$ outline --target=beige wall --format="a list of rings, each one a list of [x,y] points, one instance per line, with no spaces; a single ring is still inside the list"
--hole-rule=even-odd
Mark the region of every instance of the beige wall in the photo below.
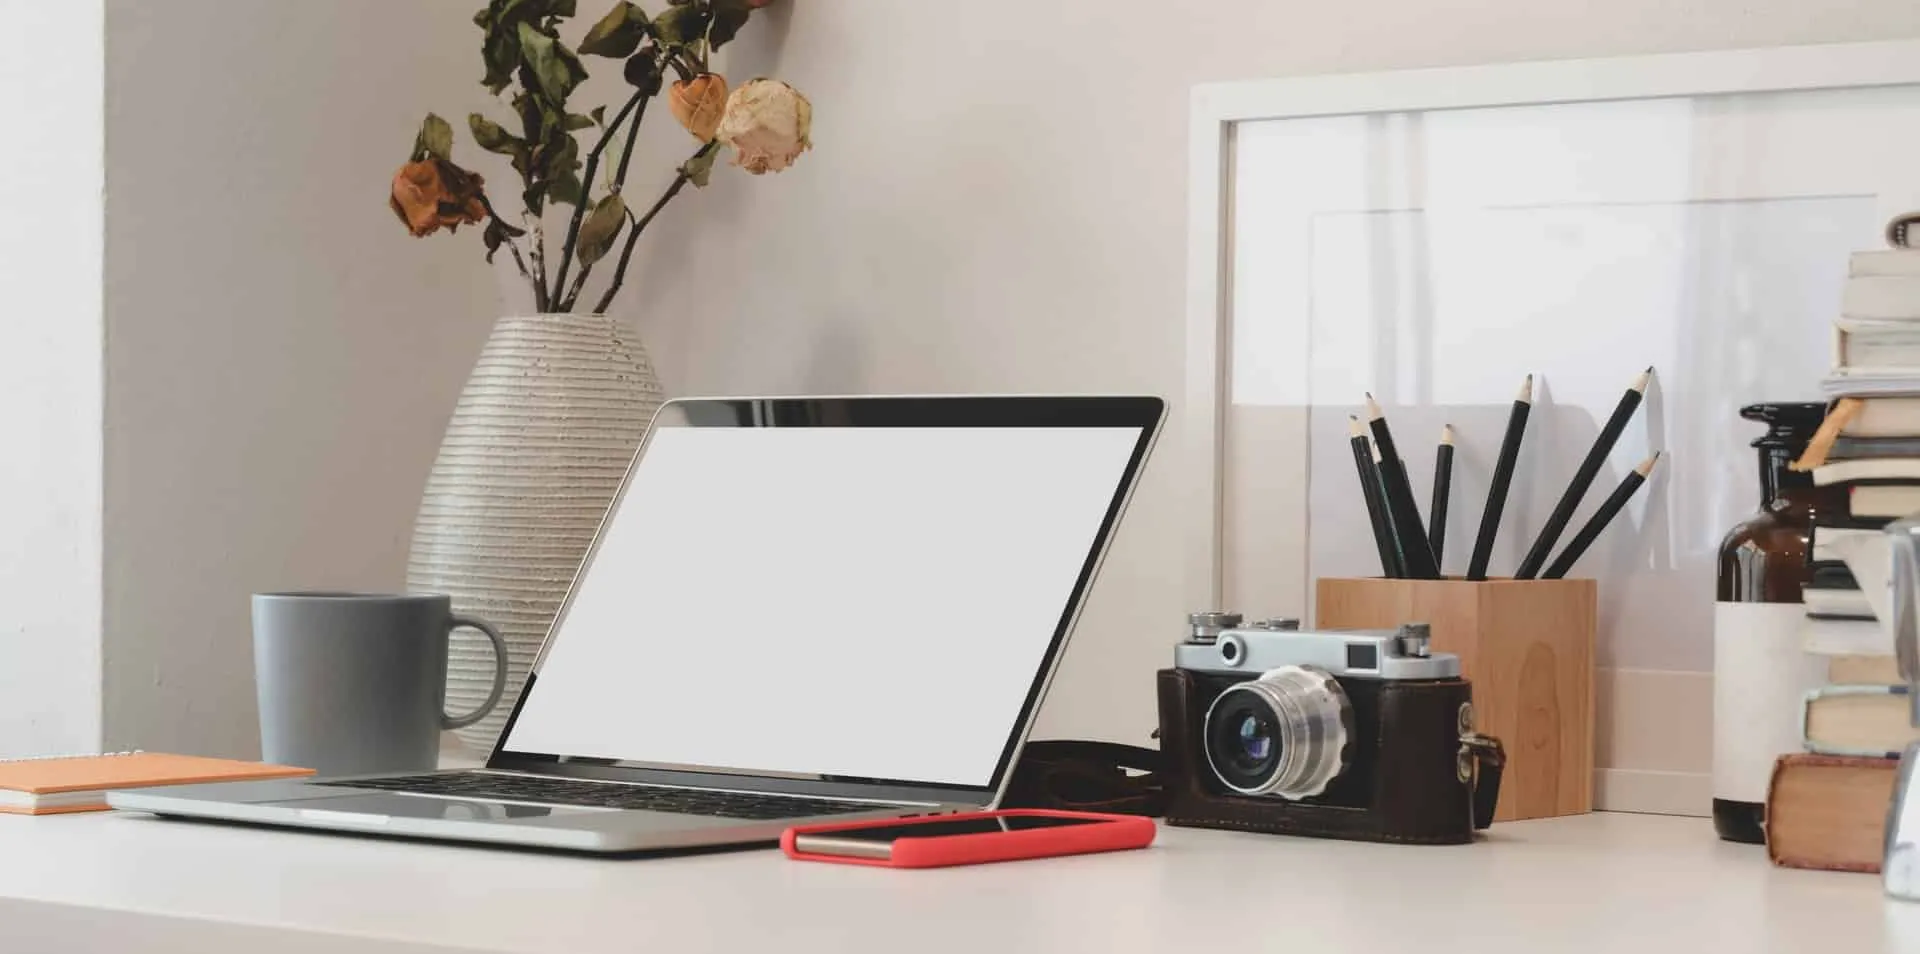
[[[109,0],[107,37],[105,714],[107,745],[242,755],[257,752],[247,594],[273,588],[400,586],[412,514],[442,429],[495,310],[493,287],[468,231],[450,241],[413,241],[386,208],[387,183],[411,146],[414,128],[429,105],[456,118],[483,102],[465,4],[360,0],[296,3],[237,0]]]
[[[782,179],[723,182],[685,210],[688,239],[652,249],[647,298],[626,305],[641,321],[671,388],[679,393],[766,390],[1141,390],[1179,397],[1183,384],[1188,89],[1197,82],[1304,74],[1920,35],[1920,9],[1904,3],[1703,2],[1502,0],[1442,4],[1387,0],[1334,4],[1232,2],[1205,4],[975,2],[964,5],[871,1],[795,3],[782,47],[744,40],[734,73],[778,72],[814,98],[816,151]],[[1046,711],[1039,734],[1144,741],[1154,722],[1149,672],[1164,664],[1186,610],[1181,538],[1187,526],[1176,486],[1186,435],[1176,412],[1114,550]],[[1636,735],[1606,738],[1602,758],[1659,770],[1706,767],[1695,750],[1635,754]],[[1613,708],[1618,681],[1609,676],[1603,708]]]
[[[1811,4],[1796,0],[1527,0],[1185,3],[874,0],[786,0],[730,48],[732,75],[780,74],[814,98],[816,151],[780,178],[727,174],[670,209],[641,257],[619,310],[639,322],[671,392],[1121,390],[1178,395],[1182,389],[1186,97],[1194,82],[1310,73],[1920,35],[1920,7],[1895,0]],[[221,751],[252,745],[244,595],[256,586],[398,585],[409,520],[438,432],[494,306],[463,242],[409,243],[380,207],[385,182],[425,104],[458,116],[475,92],[467,6],[421,0],[259,4],[238,0],[109,3],[107,599],[110,734],[117,740]],[[1039,732],[1144,742],[1153,722],[1149,683],[1185,613],[1176,476],[1184,436],[1177,414],[1118,541]],[[687,144],[662,124],[648,155],[679,154]]]

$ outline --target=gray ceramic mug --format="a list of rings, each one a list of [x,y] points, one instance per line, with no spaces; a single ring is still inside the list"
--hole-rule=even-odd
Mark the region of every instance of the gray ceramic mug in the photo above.
[[[267,762],[311,768],[323,776],[431,770],[437,766],[440,731],[474,724],[495,708],[505,687],[506,649],[502,636],[487,622],[454,616],[447,595],[292,593],[254,594],[252,604],[256,683],[263,757]],[[477,710],[457,716],[444,712],[449,634],[461,627],[479,630],[491,640],[497,660],[491,694]]]

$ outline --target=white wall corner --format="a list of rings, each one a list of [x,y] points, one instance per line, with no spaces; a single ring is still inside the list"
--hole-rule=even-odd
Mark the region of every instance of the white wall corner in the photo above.
[[[0,239],[0,432],[8,441],[0,456],[0,686],[0,757],[92,750],[101,744],[102,432],[103,345],[104,19],[102,0],[0,0],[0,16],[14,36],[38,39],[17,43],[0,62],[0,112],[13,130],[31,130],[32,148],[9,149],[0,160],[0,206],[7,218]]]

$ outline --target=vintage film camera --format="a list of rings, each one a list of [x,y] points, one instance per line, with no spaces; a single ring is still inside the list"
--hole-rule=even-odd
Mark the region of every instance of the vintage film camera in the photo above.
[[[1458,656],[1429,650],[1427,625],[1411,623],[1396,630],[1302,630],[1294,620],[1271,620],[1245,625],[1237,613],[1197,613],[1189,617],[1189,637],[1175,649],[1175,667],[1158,675],[1161,746],[1168,766],[1169,824],[1402,843],[1462,844],[1491,822],[1505,756],[1497,740],[1474,733],[1470,684],[1462,678]]]

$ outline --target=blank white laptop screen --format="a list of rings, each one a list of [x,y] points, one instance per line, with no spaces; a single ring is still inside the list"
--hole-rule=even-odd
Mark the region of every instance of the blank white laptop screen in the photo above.
[[[988,786],[1142,433],[1134,427],[666,427],[653,433],[552,637],[504,750],[764,773],[815,774],[968,786]]]

